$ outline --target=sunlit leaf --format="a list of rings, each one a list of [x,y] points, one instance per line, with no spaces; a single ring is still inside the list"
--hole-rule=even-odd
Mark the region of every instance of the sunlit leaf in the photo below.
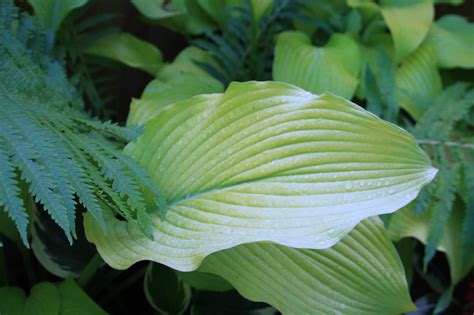
[[[397,62],[401,61],[417,48],[421,43],[425,37],[432,23],[434,16],[434,8],[432,0],[381,0],[381,12],[393,37],[395,49],[395,58]]]
[[[442,88],[440,76],[436,64],[436,58],[434,50],[432,46],[421,46],[407,58],[403,61],[396,71],[396,90],[398,105],[404,109],[415,119],[419,119],[427,108],[430,106],[436,96],[440,93]]]
[[[311,44],[311,40],[306,34],[299,32],[286,32],[278,36],[275,52],[275,59],[273,65],[273,79],[277,81],[285,82],[293,84],[317,94],[328,92],[350,99],[354,93],[359,81],[359,75],[361,64],[361,58],[359,48],[357,43],[347,35],[339,34],[334,34],[329,41],[324,47],[316,47]]]
[[[115,218],[111,212],[107,214],[107,236],[90,219],[86,218],[86,236],[93,242],[106,262],[115,268],[123,269],[140,260],[146,259],[156,261],[182,271],[195,270],[204,258],[211,253],[244,243],[260,241],[271,241],[292,247],[317,249],[330,247],[336,243],[363,219],[379,214],[393,212],[415,198],[422,186],[429,182],[436,173],[425,153],[416,145],[414,138],[400,128],[384,121],[345,99],[328,94],[317,96],[291,85],[273,82],[231,83],[224,94],[201,95],[167,107],[157,117],[146,124],[144,134],[126,148],[126,152],[150,172],[168,204],[166,217],[162,220],[157,214],[153,214],[153,240],[146,238],[136,225]]]
[[[218,81],[209,76],[198,77],[189,75],[182,75],[166,82],[156,79],[150,82],[145,89],[141,99],[133,99],[130,108],[130,112],[127,121],[127,125],[141,125],[153,118],[168,105],[179,101],[184,100],[196,95],[204,93],[215,93],[223,91],[223,85]]]

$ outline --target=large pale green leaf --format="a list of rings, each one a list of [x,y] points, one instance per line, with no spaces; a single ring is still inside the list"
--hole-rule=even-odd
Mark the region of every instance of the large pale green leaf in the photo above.
[[[245,297],[254,301],[264,301],[274,306],[284,314],[348,314],[397,314],[415,309],[410,299],[402,265],[394,247],[386,235],[381,221],[377,218],[371,218],[362,222],[336,245],[329,249],[321,250],[296,249],[274,244],[245,244],[213,254],[205,260],[200,270],[215,273],[229,281]]]
[[[444,16],[433,24],[427,37],[425,42],[434,46],[439,67],[447,68],[457,67],[466,68],[474,68],[474,23],[469,23],[466,18],[455,15],[448,15]]]
[[[82,6],[86,4],[89,0],[28,0],[29,4],[33,7],[35,15],[39,20],[42,25],[49,30],[54,34],[57,31],[63,20],[67,15],[70,12],[74,9]]]
[[[127,145],[126,152],[150,172],[168,204],[167,216],[162,220],[157,214],[152,214],[153,240],[148,239],[135,225],[115,218],[112,213],[107,213],[107,236],[89,219],[85,219],[86,237],[93,242],[106,262],[115,268],[123,269],[140,260],[146,259],[156,261],[182,271],[195,270],[204,258],[211,253],[245,243],[260,241],[271,241],[293,247],[318,249],[332,246],[362,220],[368,217],[397,210],[415,198],[422,186],[431,180],[436,172],[425,153],[417,146],[413,137],[400,128],[384,121],[345,99],[329,94],[317,96],[291,85],[273,82],[231,83],[224,94],[201,95],[167,107],[154,119],[147,123],[143,134],[137,141]]]
[[[442,91],[441,79],[436,64],[436,57],[433,47],[428,45],[424,45],[419,48],[403,61],[396,71],[395,75],[396,87],[396,94],[398,105],[404,109],[415,119],[419,119],[427,108],[431,105],[433,100]]]
[[[393,37],[395,49],[395,57],[397,62],[401,61],[417,48],[422,42],[431,26],[434,16],[434,8],[432,0],[381,0],[381,12]]]
[[[127,121],[127,125],[141,125],[153,118],[163,109],[168,105],[179,101],[184,100],[196,95],[206,93],[215,93],[223,91],[223,84],[209,76],[198,77],[190,75],[182,75],[166,82],[156,79],[150,82],[147,86],[141,98],[142,99],[133,99],[130,108],[130,112]]]
[[[359,81],[359,74],[361,66],[361,58],[359,48],[357,43],[347,35],[339,34],[334,34],[329,41],[324,47],[318,47],[312,46],[310,38],[306,34],[299,32],[284,32],[278,36],[275,52],[275,57],[273,65],[273,80],[291,83],[314,93],[330,92],[349,99],[352,98]]]
[[[162,55],[159,49],[155,47],[155,46],[128,33],[119,33],[117,34],[112,34],[99,39],[85,50],[85,52],[91,54],[112,59],[132,67],[141,69],[149,73],[154,75],[162,65]]]

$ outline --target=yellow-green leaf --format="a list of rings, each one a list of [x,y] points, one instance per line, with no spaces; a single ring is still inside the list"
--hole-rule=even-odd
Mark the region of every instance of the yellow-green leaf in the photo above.
[[[299,32],[284,32],[278,36],[275,52],[275,59],[273,65],[273,80],[290,83],[317,94],[325,92],[330,92],[349,99],[352,97],[359,82],[359,76],[361,65],[361,57],[358,45],[350,36],[335,33],[324,47],[316,47],[311,44],[311,40],[306,34]]]
[[[126,153],[149,171],[168,204],[166,215],[163,219],[157,214],[152,214],[153,241],[146,237],[134,223],[119,220],[111,213],[106,213],[107,235],[92,220],[86,219],[86,233],[106,262],[115,268],[123,269],[140,260],[153,260],[182,271],[195,270],[205,257],[212,253],[244,243],[270,241],[292,247],[318,249],[333,246],[362,220],[368,217],[397,210],[415,198],[422,186],[431,181],[436,172],[425,153],[417,146],[414,138],[399,127],[384,121],[345,99],[329,94],[317,96],[291,85],[273,82],[231,83],[224,94],[202,95],[168,106],[154,119],[146,123],[144,134],[126,147]]]
[[[398,314],[414,310],[409,294],[402,264],[394,247],[387,236],[382,224],[378,218],[372,218],[363,221],[337,244],[330,249],[318,250],[296,249],[274,244],[245,244],[213,254],[205,260],[200,270],[214,273],[226,279],[245,297],[254,301],[261,301],[271,304],[284,314]]]
[[[437,58],[438,66],[445,68],[451,68],[455,67],[468,68],[474,68],[474,23],[469,23],[465,17],[454,15],[447,15],[444,16],[433,24],[425,42],[434,46]]]

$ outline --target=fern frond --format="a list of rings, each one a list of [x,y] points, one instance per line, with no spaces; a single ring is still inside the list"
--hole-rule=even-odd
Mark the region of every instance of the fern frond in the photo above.
[[[250,1],[246,1],[239,7],[230,7],[224,11],[225,23],[221,26],[222,34],[217,34],[209,32],[205,33],[206,38],[193,41],[195,45],[207,51],[215,60],[219,68],[209,64],[200,64],[208,73],[226,85],[232,81],[265,80],[271,80],[271,66],[273,59],[273,39],[275,35],[289,26],[293,20],[300,17],[300,11],[304,2],[300,0],[275,0],[271,12],[257,23],[253,19]]]
[[[3,207],[7,214],[15,224],[18,230],[23,243],[28,244],[27,234],[28,216],[24,201],[20,196],[20,190],[14,165],[6,151],[0,149],[0,178],[2,179],[0,182],[0,207]],[[6,143],[2,137],[0,137],[0,147],[5,147]]]
[[[2,180],[0,191],[0,204],[16,224],[23,241],[27,245],[27,232],[28,218],[24,201],[20,195],[20,183],[25,183],[30,194],[62,229],[70,242],[76,237],[75,226],[77,201],[85,206],[95,220],[105,229],[105,225],[100,202],[105,202],[127,219],[137,220],[144,231],[150,231],[147,221],[145,197],[142,187],[148,187],[153,191],[153,182],[147,173],[121,152],[124,145],[139,135],[141,128],[123,128],[110,122],[103,123],[88,116],[83,109],[83,104],[66,75],[63,64],[49,55],[34,55],[29,48],[28,29],[37,27],[33,19],[18,19],[15,10],[9,12],[6,0],[0,4],[0,19],[5,15],[6,27],[0,29],[0,121],[0,173]],[[21,28],[21,32],[12,32]]]
[[[431,209],[431,218],[429,224],[429,232],[423,260],[425,270],[435,253],[444,231],[444,228],[450,216],[460,178],[460,164],[456,163],[449,165],[446,164],[441,167],[439,178],[442,179],[438,181],[435,193],[436,198]]]
[[[468,83],[459,82],[446,88],[437,98],[435,102],[430,106],[417,123],[413,131],[414,135],[419,139],[442,140],[448,140],[448,137],[456,122],[465,117],[474,104],[474,88],[471,88]]]

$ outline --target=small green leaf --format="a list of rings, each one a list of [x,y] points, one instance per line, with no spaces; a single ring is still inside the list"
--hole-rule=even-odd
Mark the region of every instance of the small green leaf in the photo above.
[[[72,10],[80,7],[86,4],[89,0],[28,0],[29,3],[33,8],[35,15],[43,26],[54,34],[55,34],[61,24],[63,20]]]
[[[434,46],[437,58],[438,67],[446,68],[460,67],[463,68],[474,68],[474,23],[469,23],[465,17],[454,15],[445,15],[433,24],[425,41],[426,43]]]
[[[60,308],[59,315],[78,315],[82,314],[87,315],[106,315],[107,313],[90,298],[72,279],[67,279],[58,285],[58,289],[60,301]]]
[[[153,308],[163,314],[183,314],[188,307],[191,299],[191,288],[179,278],[172,269],[163,265],[154,263],[150,263],[145,274],[144,285],[144,289],[145,295],[148,301]]]
[[[397,210],[415,198],[421,188],[437,174],[425,153],[417,146],[413,137],[399,127],[384,121],[345,99],[329,94],[317,96],[291,85],[273,82],[233,82],[223,94],[202,95],[168,106],[155,118],[146,124],[144,134],[126,147],[126,152],[151,174],[168,205],[167,214],[163,219],[156,213],[152,214],[153,240],[147,239],[135,224],[116,219],[112,213],[106,212],[107,236],[88,216],[85,221],[87,239],[96,244],[99,252],[106,262],[115,268],[123,269],[140,260],[152,260],[182,271],[194,271],[206,256],[214,252],[249,242],[270,241],[293,247],[318,249],[332,246],[362,220],[368,217]]]
[[[162,55],[159,49],[155,47],[155,46],[128,33],[119,33],[117,34],[113,34],[100,38],[90,46],[85,49],[85,52],[91,54],[111,59],[125,64],[131,67],[141,69],[153,75],[159,70],[162,65]]]
[[[106,313],[78,287],[76,283],[71,279],[67,279],[57,286],[49,282],[42,282],[37,284],[32,288],[28,297],[22,289],[14,287],[6,287],[0,288],[0,314],[5,315],[93,315],[105,315]]]
[[[53,284],[46,282],[42,282],[37,284],[31,289],[30,296],[27,298],[23,290],[12,287],[6,287],[0,288],[0,314],[11,315],[25,315],[29,314],[42,315],[52,315],[59,314],[59,294],[57,289]]]
[[[359,82],[359,76],[361,65],[361,58],[359,48],[357,43],[347,35],[339,34],[335,33],[324,47],[315,47],[311,45],[311,40],[306,34],[299,32],[292,32],[288,31],[283,33],[278,36],[275,52],[275,57],[273,65],[273,80],[290,83],[317,94],[328,92],[350,99],[353,95]]]

